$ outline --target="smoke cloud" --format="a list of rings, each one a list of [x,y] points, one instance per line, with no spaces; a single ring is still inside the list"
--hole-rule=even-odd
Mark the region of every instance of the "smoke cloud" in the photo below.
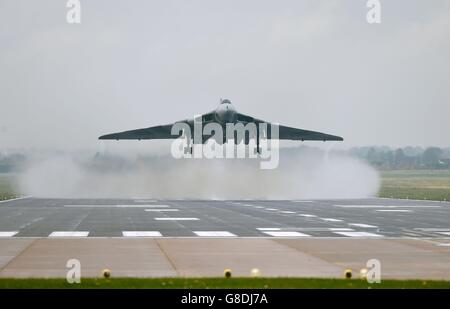
[[[258,159],[174,159],[168,155],[145,157],[139,155],[115,156],[98,154],[90,158],[67,154],[47,156],[43,158],[31,160],[27,167],[19,176],[20,189],[25,194],[37,197],[70,198],[152,198],[177,199],[181,198],[202,199],[286,199],[339,198],[360,198],[374,196],[378,192],[380,180],[377,171],[364,162],[344,153],[304,147],[280,149],[280,166],[272,170],[260,170]]]

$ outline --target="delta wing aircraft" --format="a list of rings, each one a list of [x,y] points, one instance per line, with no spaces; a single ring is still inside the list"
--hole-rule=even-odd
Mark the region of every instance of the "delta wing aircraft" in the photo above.
[[[222,132],[226,132],[226,128],[227,124],[240,124],[244,125],[251,124],[255,125],[255,134],[249,133],[240,138],[236,135],[229,137],[222,133],[222,139],[217,140],[217,136],[212,134],[202,134],[201,143],[204,143],[212,137],[219,143],[224,143],[228,140],[234,139],[235,143],[240,143],[244,138],[246,146],[253,137],[256,140],[257,152],[260,153],[260,138],[286,140],[313,141],[343,141],[342,137],[323,133],[274,124],[243,114],[237,112],[235,108],[228,99],[223,99],[215,110],[202,115],[197,119],[190,119],[179,121],[178,123],[184,123],[188,125],[193,133],[195,121],[201,122],[202,128],[209,123],[214,123],[222,127]],[[159,139],[174,139],[182,137],[185,132],[172,132],[172,127],[177,123],[172,124],[162,125],[110,134],[104,135],[99,137],[100,140],[136,140]],[[278,130],[278,137],[271,133],[271,126],[277,126]],[[267,124],[265,132],[261,132],[261,124]]]

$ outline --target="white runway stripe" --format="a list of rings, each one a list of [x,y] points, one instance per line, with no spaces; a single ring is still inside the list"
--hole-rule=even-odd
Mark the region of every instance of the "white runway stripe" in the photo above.
[[[162,235],[160,232],[156,231],[123,231],[122,234],[125,237],[161,237]]]
[[[365,232],[335,232],[333,233],[337,234],[350,237],[383,237],[383,236],[378,234]]]
[[[343,220],[331,218],[321,218],[322,220],[330,222],[342,222]]]
[[[281,213],[288,214],[295,214],[295,212],[291,211],[281,211]]]
[[[146,212],[174,212],[179,211],[179,209],[145,209]]]
[[[0,232],[0,237],[12,237],[18,233],[18,231],[4,231]]]
[[[4,200],[1,200],[0,203],[4,203],[14,201],[20,200],[24,199],[31,198],[31,196],[23,196],[25,197],[21,197]]]
[[[310,235],[298,232],[280,231],[266,231],[262,233],[264,233],[271,236],[278,237],[308,237],[312,235]]]
[[[236,235],[227,231],[194,231],[194,232],[197,236],[204,237],[236,237]]]
[[[380,209],[375,211],[379,212],[412,212],[412,210],[398,209]]]
[[[450,236],[450,232],[436,232],[443,235],[445,235]]]
[[[377,226],[367,224],[355,223],[349,223],[350,226],[354,226],[364,228],[377,228]]]
[[[162,221],[195,221],[199,220],[198,218],[188,217],[174,218],[176,217],[157,217],[159,218],[155,218],[155,220]]]
[[[49,237],[87,237],[89,234],[89,232],[85,231],[55,231],[50,234]]]
[[[314,217],[318,217],[316,215],[306,214],[299,214],[299,216],[306,217],[312,217],[310,218]]]

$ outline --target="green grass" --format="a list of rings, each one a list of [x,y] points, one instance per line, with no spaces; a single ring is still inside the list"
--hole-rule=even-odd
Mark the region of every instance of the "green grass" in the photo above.
[[[405,170],[399,171],[395,170],[393,171],[384,171],[380,172],[382,180],[382,184],[378,195],[381,197],[395,198],[432,200],[445,201],[450,201],[450,170]]]
[[[210,288],[239,289],[243,288],[252,289],[282,288],[301,289],[310,289],[314,288],[327,289],[341,289],[356,288],[360,289],[375,288],[399,288],[403,289],[428,288],[439,288],[450,289],[450,281],[397,280],[385,280],[378,284],[370,284],[363,280],[359,279],[319,279],[297,278],[231,278],[229,279],[221,278],[144,278],[140,279],[132,278],[95,279],[91,278],[89,279],[82,279],[80,284],[69,284],[63,279],[0,279],[0,289],[9,288],[54,288],[58,289],[75,288],[79,288],[96,289],[100,288],[165,289],[201,289]]]

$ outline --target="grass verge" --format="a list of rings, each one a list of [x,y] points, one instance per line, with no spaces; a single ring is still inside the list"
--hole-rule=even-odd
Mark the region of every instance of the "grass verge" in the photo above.
[[[113,289],[209,289],[221,288],[228,289],[338,289],[365,289],[369,288],[420,289],[429,288],[450,289],[450,281],[405,280],[384,280],[378,284],[369,284],[365,280],[357,279],[323,279],[301,278],[195,278],[111,278],[108,279],[96,278],[82,279],[81,284],[69,284],[63,279],[5,279],[0,279],[0,288],[21,289],[33,289],[37,288],[48,289],[81,289],[102,289],[106,288]]]

